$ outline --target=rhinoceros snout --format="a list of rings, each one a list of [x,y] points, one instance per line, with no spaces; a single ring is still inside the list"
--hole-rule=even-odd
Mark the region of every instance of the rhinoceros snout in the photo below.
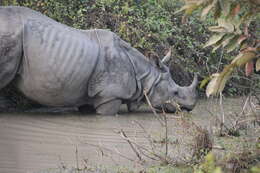
[[[170,104],[166,104],[163,106],[166,113],[175,113],[177,109],[176,110],[176,106]],[[181,104],[178,109],[180,109],[182,111],[188,111],[188,112],[192,111],[195,106],[195,105],[186,106],[188,105],[184,106],[181,106]]]
[[[181,110],[184,110],[189,112],[193,110],[194,106],[190,106],[192,107],[181,107]]]

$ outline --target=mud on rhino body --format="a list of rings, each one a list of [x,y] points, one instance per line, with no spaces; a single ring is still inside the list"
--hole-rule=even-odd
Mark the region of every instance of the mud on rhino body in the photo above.
[[[97,29],[93,30],[78,30],[59,23],[37,12],[24,7],[0,7],[0,89],[6,87],[10,82],[14,82],[16,88],[23,93],[26,97],[43,105],[58,107],[77,107],[81,108],[93,106],[98,114],[116,114],[121,104],[123,103],[128,105],[129,111],[135,105],[143,100],[144,96],[143,91],[146,90],[149,99],[154,107],[161,108],[165,107],[168,111],[174,111],[175,107],[170,103],[177,102],[183,108],[190,110],[195,106],[196,100],[196,92],[197,78],[195,77],[193,82],[190,86],[184,87],[178,86],[171,78],[168,67],[159,61],[151,61],[134,48],[110,31]]]

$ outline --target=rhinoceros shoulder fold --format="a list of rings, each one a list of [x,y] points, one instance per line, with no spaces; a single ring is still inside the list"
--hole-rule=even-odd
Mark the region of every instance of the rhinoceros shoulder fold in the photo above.
[[[99,94],[111,97],[114,96],[118,98],[128,98],[132,97],[136,89],[134,72],[133,67],[124,49],[121,44],[121,38],[114,33],[108,30],[96,29],[92,30],[82,31],[90,36],[96,36],[99,42],[101,51],[97,66],[88,83],[88,92],[90,97],[93,97]]]

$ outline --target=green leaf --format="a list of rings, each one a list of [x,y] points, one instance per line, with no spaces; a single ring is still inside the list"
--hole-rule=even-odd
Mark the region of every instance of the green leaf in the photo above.
[[[222,173],[222,171],[220,167],[216,167],[213,173]]]
[[[226,66],[225,68],[221,73],[218,80],[218,88],[217,92],[219,93],[222,92],[225,86],[225,85],[229,78],[231,73],[233,72],[233,67],[231,66]]]
[[[245,39],[246,41],[247,37],[246,35],[240,35],[240,36],[237,43],[239,46]]]
[[[227,31],[225,27],[219,26],[212,26],[207,28],[209,29],[209,30],[213,32],[226,33],[227,33]]]
[[[220,34],[216,34],[211,37],[204,46],[204,48],[212,45],[215,44],[222,39],[222,37],[226,34],[224,33],[218,33]]]
[[[201,89],[205,87],[208,82],[210,81],[211,77],[209,77],[211,76],[207,77],[201,81],[199,88],[201,88]]]
[[[226,47],[227,53],[229,53],[236,49],[239,45],[238,41],[240,36],[238,35],[236,35],[232,40],[231,39],[229,43]]]
[[[206,89],[206,94],[208,98],[211,95],[216,95],[218,93],[222,92],[224,88],[226,83],[234,69],[235,65],[236,64],[228,64],[221,73],[216,73],[212,75],[212,78],[208,85]]]
[[[212,53],[213,53],[219,48],[223,45],[222,44],[221,40],[219,41],[215,44],[213,50],[212,48]]]
[[[224,16],[229,16],[227,15],[231,12],[230,11],[231,4],[229,0],[221,0],[220,2],[219,0],[221,8]]]
[[[214,9],[214,18],[216,19],[220,17],[221,13],[221,7],[219,1],[217,1],[217,2]]]
[[[248,11],[248,12],[244,14],[241,18],[241,22],[242,21],[241,23],[247,22],[250,22],[252,17],[254,16],[254,13],[252,11]]]
[[[256,72],[260,71],[260,58],[258,58],[256,62],[255,67]]]
[[[215,5],[217,1],[215,0],[212,2],[210,3],[212,4],[210,4],[202,10],[201,15],[201,19],[204,20],[205,20],[206,17],[209,12]]]
[[[215,44],[213,49],[212,52],[214,52],[219,48],[221,47],[223,43],[221,43],[232,35],[229,34],[225,34],[221,40],[220,40]]]
[[[198,9],[198,7],[197,3],[189,3],[185,5],[180,9],[173,13],[176,14],[180,12],[185,11],[185,14],[190,15],[197,7]]]
[[[232,39],[236,37],[236,35],[230,34],[228,34],[226,38],[225,36],[225,40],[224,37],[222,41],[222,46],[224,47],[228,45]]]
[[[246,63],[250,61],[256,57],[256,53],[252,51],[244,51],[246,52],[242,52],[236,57],[232,60],[231,64],[235,64],[237,66],[242,66],[246,64]]]
[[[235,16],[235,17],[230,19],[230,22],[234,25],[235,31],[237,34],[242,34],[242,32],[240,28],[240,24],[241,25],[243,21],[241,17],[239,16]]]
[[[191,15],[193,11],[197,9],[199,6],[196,4],[191,4],[193,5],[189,5],[191,6],[185,10],[185,14],[187,15]]]
[[[230,21],[226,19],[220,18],[218,20],[218,25],[225,28],[227,31],[228,32],[230,33],[234,31],[235,27],[234,29],[234,26],[231,21]]]
[[[259,173],[260,171],[260,167],[253,167],[249,170],[252,171],[249,173]]]
[[[215,32],[219,32],[230,33],[234,32],[235,28],[231,21],[225,19],[219,18],[218,21],[218,26],[212,26],[208,28],[210,31]]]
[[[207,86],[206,91],[206,96],[209,97],[210,95],[214,95],[217,93],[217,89],[216,85],[217,87],[217,82],[219,74],[218,73],[216,74],[211,75],[213,76],[213,77]]]
[[[239,49],[242,50],[243,50],[249,47],[248,43],[246,42],[242,42],[240,45]]]

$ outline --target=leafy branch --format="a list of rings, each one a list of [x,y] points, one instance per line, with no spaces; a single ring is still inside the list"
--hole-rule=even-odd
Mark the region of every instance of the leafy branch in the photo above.
[[[248,76],[254,71],[252,70],[259,71],[260,69],[260,39],[256,36],[254,32],[250,32],[249,27],[251,23],[259,17],[260,7],[260,0],[184,0],[185,4],[177,13],[184,11],[183,21],[196,10],[200,10],[201,19],[205,20],[207,16],[212,15],[214,18],[217,24],[216,26],[210,26],[208,29],[214,33],[211,37],[207,42],[204,47],[213,46],[213,52],[222,47],[229,53],[237,49],[239,53],[233,59],[222,71],[211,75],[211,77],[203,80],[201,87],[203,87],[208,83],[206,90],[206,96],[214,95],[223,91],[225,85],[235,68],[245,66],[246,77]]]

